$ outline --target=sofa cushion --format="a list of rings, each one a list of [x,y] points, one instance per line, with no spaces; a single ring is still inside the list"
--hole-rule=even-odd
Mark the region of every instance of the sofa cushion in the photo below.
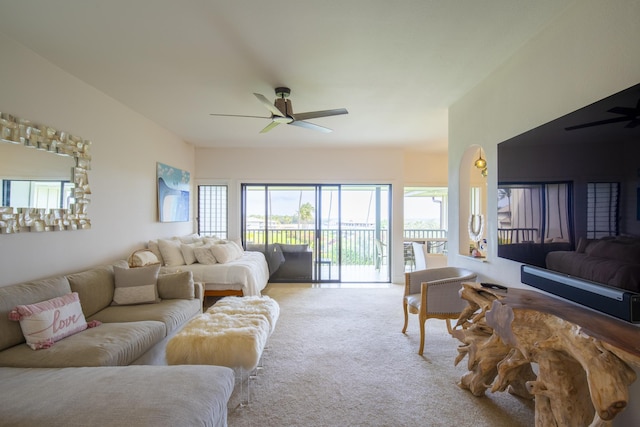
[[[146,320],[151,320],[161,322],[165,325],[167,335],[183,324],[192,317],[201,312],[202,304],[200,299],[167,299],[155,304],[148,304],[128,306],[111,306],[106,308],[90,318],[87,319],[88,321],[97,320],[105,324],[120,322],[136,322]]]
[[[157,286],[157,281],[160,265],[156,264],[151,266],[136,268],[123,268],[116,266],[114,267],[115,285],[114,295],[112,305],[126,305],[137,304],[154,303],[159,301]]]
[[[87,318],[104,308],[110,305],[113,299],[115,283],[113,268],[114,266],[127,267],[128,263],[124,259],[111,265],[98,266],[88,270],[66,276],[73,292],[78,292],[85,317]]]
[[[158,275],[157,286],[159,297],[162,299],[191,299],[195,298],[195,288],[193,279],[193,275],[191,271],[186,271],[175,273]]]
[[[83,426],[227,426],[227,404],[234,388],[234,373],[232,369],[218,366],[127,366],[122,367],[47,369],[28,369],[0,368],[0,374],[5,392],[0,394],[0,415],[3,425],[20,426],[75,427]]]
[[[19,323],[9,319],[9,313],[18,305],[23,305],[36,303],[67,294],[72,291],[69,282],[66,277],[61,276],[9,286],[0,287],[0,351],[5,349],[26,342]]]
[[[27,345],[34,350],[49,348],[57,341],[69,336],[87,329],[87,324],[79,301],[78,294],[74,292],[63,296],[33,304],[25,305],[18,305],[10,314],[11,319],[19,322]]]
[[[50,348],[38,351],[33,351],[25,344],[18,345],[0,352],[0,366],[37,368],[52,367],[105,366],[129,365],[165,337],[166,327],[162,322],[152,321],[142,321],[125,323],[104,323],[97,327],[88,329],[63,339]]]
[[[640,259],[640,240],[636,239],[620,238],[614,239],[603,239],[595,241],[586,248],[585,253],[592,257],[597,257],[615,260],[630,263],[637,264]]]

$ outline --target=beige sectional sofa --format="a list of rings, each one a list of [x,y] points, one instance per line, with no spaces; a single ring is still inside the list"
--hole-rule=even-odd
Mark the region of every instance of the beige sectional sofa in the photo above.
[[[147,425],[183,425],[184,421],[206,419],[201,425],[226,425],[226,406],[234,386],[234,371],[225,367],[131,366],[124,365],[166,365],[165,354],[166,343],[187,322],[202,311],[203,290],[199,283],[194,283],[190,272],[157,276],[156,290],[158,299],[150,304],[113,305],[116,289],[115,270],[121,272],[128,266],[125,260],[110,265],[99,266],[82,272],[8,286],[0,288],[0,380],[5,386],[0,392],[0,419],[21,419],[14,425],[38,425],[44,419],[48,426],[58,416],[59,404],[42,404],[42,387],[50,386],[51,399],[63,400],[65,410],[71,410],[66,419],[76,419],[79,425],[93,425],[82,421],[90,413],[94,420],[102,414],[105,418],[101,425],[136,425],[135,420],[124,416],[127,411],[120,409],[119,416],[109,402],[124,391],[128,397],[119,404],[130,407],[128,412],[132,413],[141,407],[148,409],[140,415]],[[97,325],[57,340],[50,347],[35,350],[26,343],[20,322],[10,318],[17,307],[29,306],[73,293],[77,293],[86,322]],[[165,415],[165,408],[173,407],[179,399],[191,401],[186,408],[198,407],[207,413],[193,414],[185,420],[183,411]],[[172,385],[192,383],[193,387],[166,388]],[[80,406],[74,399],[82,397],[82,389],[87,393]],[[26,404],[19,403],[16,396],[26,399]],[[153,418],[155,410],[161,415],[159,419]]]

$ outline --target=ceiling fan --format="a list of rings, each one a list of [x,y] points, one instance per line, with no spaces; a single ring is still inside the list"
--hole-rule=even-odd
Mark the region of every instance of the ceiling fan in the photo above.
[[[621,115],[621,117],[616,117],[608,119],[586,123],[564,128],[567,130],[572,130],[601,125],[629,121],[629,123],[624,127],[629,128],[633,128],[640,125],[640,99],[639,99],[635,108],[631,107],[613,107],[606,112]]]
[[[276,87],[275,92],[277,97],[273,105],[264,95],[257,93],[253,93],[256,97],[271,113],[270,117],[242,115],[220,114],[209,114],[213,116],[236,117],[241,117],[267,119],[272,121],[259,132],[266,133],[275,127],[280,124],[287,124],[315,130],[326,133],[332,132],[332,130],[306,121],[304,120],[337,115],[348,114],[348,112],[345,108],[318,111],[299,113],[294,114],[291,101],[287,99],[291,92],[289,88],[285,87]]]

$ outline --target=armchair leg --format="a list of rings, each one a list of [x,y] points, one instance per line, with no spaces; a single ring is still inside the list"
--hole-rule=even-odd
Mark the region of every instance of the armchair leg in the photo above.
[[[424,346],[425,342],[425,328],[426,318],[424,319],[421,318],[419,324],[420,322],[420,342],[418,354],[423,355]]]
[[[404,325],[402,331],[403,334],[405,334],[408,326],[408,309],[406,301],[403,300],[404,319]]]

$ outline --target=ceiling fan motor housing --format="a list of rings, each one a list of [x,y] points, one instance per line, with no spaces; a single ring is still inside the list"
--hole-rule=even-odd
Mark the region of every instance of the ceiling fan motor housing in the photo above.
[[[278,87],[276,88],[275,89],[275,93],[277,97],[281,98],[285,98],[289,96],[291,91],[290,92],[290,88],[286,87]]]

